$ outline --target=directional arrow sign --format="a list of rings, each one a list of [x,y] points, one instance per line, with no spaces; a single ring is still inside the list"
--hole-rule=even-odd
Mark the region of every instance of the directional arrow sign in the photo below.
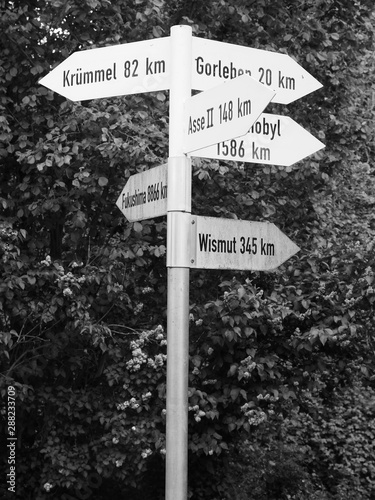
[[[191,267],[201,269],[261,270],[273,270],[299,251],[299,247],[295,244],[272,223],[243,221],[239,220],[214,218],[210,217],[192,216],[191,233]]]
[[[128,220],[132,222],[149,219],[167,214],[167,163],[143,172],[131,176],[122,191],[116,203],[118,207]]]
[[[184,122],[186,139],[184,152],[188,153],[219,142],[246,134],[274,95],[274,92],[247,75],[243,75],[233,80],[225,83],[187,99],[185,106]]]
[[[273,102],[287,104],[296,100],[322,87],[319,82],[288,55],[264,50],[246,47],[212,40],[193,37],[192,52],[192,87],[197,90],[206,90],[218,84],[222,81],[230,80],[243,74],[247,74],[276,92]]]
[[[75,52],[43,78],[39,83],[69,99],[75,101],[148,92],[169,89],[169,66],[170,36],[137,42]]]
[[[289,166],[316,152],[326,146],[288,116],[282,116],[263,113],[251,128],[249,133],[237,139],[233,139],[210,146],[193,152],[191,156],[197,156],[206,158],[241,161],[253,163]]]

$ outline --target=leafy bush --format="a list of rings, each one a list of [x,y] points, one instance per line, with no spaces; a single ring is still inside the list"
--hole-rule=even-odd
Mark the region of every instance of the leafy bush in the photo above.
[[[242,443],[231,457],[230,472],[235,492],[233,498],[237,500],[284,500],[326,500],[330,498],[323,488],[310,474],[308,467],[307,448],[302,446],[280,442],[273,433],[271,428],[266,426],[265,431],[271,431],[270,435],[265,440],[264,436],[259,440],[256,432],[253,438]]]
[[[283,424],[286,442],[302,443],[309,448],[309,466],[320,479],[335,500],[347,499],[353,500],[358,498],[371,499],[375,493],[374,425],[375,421],[374,389],[366,386],[360,382],[356,382],[353,387],[343,388],[336,388],[331,395],[329,401],[324,401],[319,397],[306,393],[302,401],[303,411],[297,412],[285,420]]]
[[[343,7],[337,0],[306,0],[298,10],[293,1],[250,2],[165,2],[157,0],[118,3],[105,0],[36,1],[7,2],[0,19],[0,39],[5,51],[0,66],[0,208],[0,349],[2,406],[8,384],[17,389],[17,497],[25,499],[88,497],[98,500],[124,498],[154,500],[163,497],[164,479],[165,333],[161,327],[166,319],[165,221],[126,222],[114,203],[130,175],[166,162],[168,146],[168,100],[166,92],[72,103],[38,85],[39,78],[77,49],[143,40],[169,34],[170,24],[189,23],[197,36],[288,53],[325,84],[325,89],[286,107],[270,105],[271,111],[289,114],[327,144],[326,152],[289,167],[194,160],[193,174],[194,212],[204,215],[274,222],[303,248],[300,254],[273,273],[192,272],[191,295],[189,403],[190,497],[194,500],[240,499],[246,494],[266,498],[370,498],[373,493],[373,414],[374,348],[373,165],[373,1],[359,0]],[[1,407],[1,432],[6,430],[6,409]],[[235,450],[240,438],[247,443]]]

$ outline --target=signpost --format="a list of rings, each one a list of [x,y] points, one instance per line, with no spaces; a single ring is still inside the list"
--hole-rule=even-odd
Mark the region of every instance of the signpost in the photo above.
[[[187,135],[184,151],[187,153],[218,142],[244,135],[250,128],[274,96],[274,92],[247,75],[243,75],[231,81],[220,85],[190,98],[186,101],[184,123]]]
[[[73,101],[77,101],[148,92],[169,89],[169,59],[170,37],[137,42],[75,52],[40,80],[41,84]]]
[[[187,500],[189,320],[189,269],[196,268],[265,270],[274,269],[300,249],[273,224],[212,218],[191,215],[191,159],[189,153],[214,158],[289,164],[324,146],[289,118],[264,114],[258,118],[270,100],[279,103],[289,103],[321,87],[317,81],[287,55],[193,37],[190,26],[173,26],[169,37],[83,51],[73,54],[42,79],[40,83],[74,101],[100,98],[169,89],[169,163],[130,177],[116,204],[129,221],[138,221],[167,214],[168,317],[166,459],[166,500]],[[192,89],[206,91],[192,97]]]
[[[192,156],[196,156],[213,159],[232,160],[253,163],[289,166],[316,152],[326,146],[289,117],[263,113],[251,128],[247,134],[237,139],[233,139],[215,144],[205,148],[192,152]]]
[[[197,216],[192,216],[191,223],[191,268],[208,269],[255,270],[262,271],[275,269],[300,250],[295,244],[272,223],[264,222],[257,222]]]
[[[193,51],[192,62],[192,88],[198,90],[206,90],[224,81],[233,79],[244,74],[248,74],[258,81],[276,92],[272,102],[287,104],[296,100],[322,87],[321,84],[288,55],[269,51],[242,46],[201,38],[193,37],[192,42]]]
[[[191,78],[190,65],[186,62],[191,60],[191,28],[184,26],[174,26],[171,30],[171,72],[169,102],[169,134],[167,232],[167,265],[168,269],[167,282],[168,291],[167,306],[167,333],[168,337],[167,354],[166,450],[166,500],[187,500],[188,426],[188,386],[189,364],[189,280],[188,253],[189,217],[191,213],[191,160],[183,153],[184,133],[182,126],[184,103],[191,95]]]
[[[151,169],[131,176],[122,191],[116,203],[118,207],[127,219],[132,222],[150,219],[155,217],[162,216],[167,214],[167,164],[162,165]]]

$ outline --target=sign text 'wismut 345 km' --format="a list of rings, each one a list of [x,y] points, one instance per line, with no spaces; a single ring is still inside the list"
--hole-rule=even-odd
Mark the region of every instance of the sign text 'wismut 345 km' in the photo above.
[[[293,255],[299,251],[299,247],[295,244],[272,223],[264,222],[256,222],[228,219],[219,219],[210,217],[192,216],[191,235],[191,267],[205,269],[257,270],[262,271],[275,269]]]

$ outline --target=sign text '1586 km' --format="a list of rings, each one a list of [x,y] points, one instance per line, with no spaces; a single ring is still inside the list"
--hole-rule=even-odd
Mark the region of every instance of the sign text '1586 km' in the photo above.
[[[244,136],[220,142],[193,152],[191,156],[197,156],[206,158],[241,161],[253,163],[269,164],[289,166],[318,151],[325,145],[288,116],[284,116],[262,113],[258,119]]]

